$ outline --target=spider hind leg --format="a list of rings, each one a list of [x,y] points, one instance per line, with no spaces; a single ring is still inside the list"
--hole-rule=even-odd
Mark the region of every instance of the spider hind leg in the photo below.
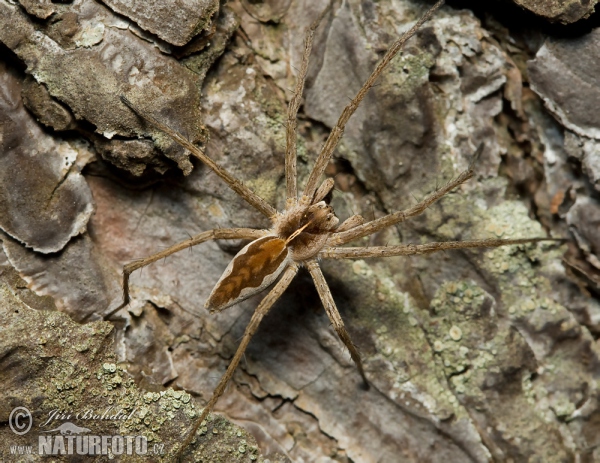
[[[333,299],[331,292],[316,260],[311,260],[306,264],[316,287],[323,305],[335,331],[340,339],[348,349],[353,360],[363,381],[363,387],[366,391],[370,386],[365,374],[360,355],[344,325],[343,321]]]
[[[123,300],[121,304],[107,313],[103,315],[105,321],[130,303],[129,277],[134,271],[142,268],[182,250],[210,240],[223,239],[256,239],[263,236],[266,232],[262,230],[251,229],[247,228],[232,228],[230,229],[215,229],[206,231],[189,239],[176,244],[164,250],[144,258],[135,260],[127,264],[123,268],[123,279],[122,283],[123,291]]]

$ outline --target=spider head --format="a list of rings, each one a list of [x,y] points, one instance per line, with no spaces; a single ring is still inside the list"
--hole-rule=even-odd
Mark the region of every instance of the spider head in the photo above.
[[[339,220],[335,215],[333,208],[322,201],[306,206],[298,204],[280,214],[275,220],[274,231],[277,236],[286,241],[292,259],[297,262],[301,262],[315,256],[323,247],[333,230],[337,227]]]

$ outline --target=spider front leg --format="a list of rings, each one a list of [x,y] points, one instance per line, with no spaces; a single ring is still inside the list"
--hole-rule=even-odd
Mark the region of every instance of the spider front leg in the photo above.
[[[285,162],[286,194],[288,208],[297,201],[297,114],[300,106],[308,68],[309,57],[311,53],[313,40],[315,31],[325,15],[331,7],[330,2],[314,22],[307,28],[304,43],[304,50],[301,64],[294,92],[289,104],[286,125],[286,149]]]
[[[212,396],[199,417],[194,424],[192,428],[176,455],[177,459],[181,457],[183,452],[195,437],[196,433],[202,422],[207,416],[225,390],[227,384],[231,378],[241,359],[251,339],[257,330],[260,323],[265,316],[287,288],[297,273],[298,269],[298,265],[293,263],[285,269],[280,279],[262,301],[256,309],[246,329],[240,344],[225,373],[214,391]]]
[[[123,267],[123,303],[105,315],[103,319],[107,319],[127,305],[130,301],[129,286],[129,278],[132,272],[149,265],[159,260],[167,257],[177,252],[191,247],[209,240],[224,239],[254,239],[259,238],[265,235],[266,231],[246,228],[234,228],[230,229],[215,229],[203,232],[203,233],[174,245],[162,251],[147,257],[130,262]]]
[[[168,135],[176,142],[189,151],[194,156],[199,159],[225,182],[229,187],[249,204],[268,218],[275,217],[277,210],[249,188],[242,182],[232,175],[226,169],[206,155],[204,152],[183,136],[168,126],[152,116],[146,113],[122,94],[120,100],[137,115]]]
[[[528,239],[492,239],[442,242],[435,242],[419,245],[414,244],[390,246],[352,247],[327,247],[320,252],[319,256],[325,258],[338,259],[342,259],[346,258],[350,259],[415,255],[424,254],[453,249],[480,248],[491,248],[509,245],[527,244],[548,241],[562,242],[564,239],[546,238],[530,238]]]
[[[360,355],[356,347],[353,343],[344,325],[343,321],[335,304],[330,290],[326,281],[316,260],[309,260],[306,265],[313,279],[323,305],[330,320],[336,332],[341,340],[348,349],[352,359],[356,365],[367,389],[369,386],[363,367]]]
[[[303,196],[304,201],[310,201],[314,194],[318,186],[319,180],[324,172],[334,151],[338,144],[342,136],[348,121],[357,109],[364,98],[370,89],[375,83],[383,71],[405,44],[421,27],[426,22],[432,17],[436,10],[444,4],[444,0],[439,0],[419,19],[413,27],[406,32],[397,40],[393,43],[375,69],[365,82],[359,91],[342,112],[336,124],[330,133],[314,165],[304,189]]]

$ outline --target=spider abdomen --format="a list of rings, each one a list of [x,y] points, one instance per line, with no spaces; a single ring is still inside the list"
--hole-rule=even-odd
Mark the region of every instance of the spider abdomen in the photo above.
[[[210,311],[220,311],[257,293],[269,286],[281,273],[288,263],[289,257],[289,252],[286,241],[276,236],[269,235],[254,240],[236,254],[213,289],[205,305]]]

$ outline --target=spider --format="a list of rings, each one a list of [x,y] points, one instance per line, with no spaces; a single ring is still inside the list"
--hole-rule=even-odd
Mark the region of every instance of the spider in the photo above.
[[[408,41],[445,1],[440,0],[421,17],[414,26],[394,42],[357,94],[344,109],[324,144],[300,195],[297,183],[297,114],[300,107],[315,31],[331,5],[325,9],[306,31],[304,50],[296,84],[287,110],[285,163],[286,203],[284,211],[277,210],[180,134],[140,109],[122,95],[121,100],[136,114],[167,134],[205,164],[252,207],[271,220],[272,228],[261,230],[245,228],[213,229],[181,242],[151,256],[133,261],[123,267],[123,302],[112,314],[129,304],[129,278],[131,273],[179,251],[210,240],[253,240],[236,254],[213,289],[205,305],[212,312],[218,312],[273,286],[255,310],[235,354],[207,404],[187,435],[177,453],[178,458],[193,440],[199,427],[224,391],[261,321],[290,284],[301,266],[305,266],[312,277],[322,303],[335,331],[348,350],[366,387],[368,383],[362,364],[360,354],[350,338],[319,265],[319,259],[350,259],[417,255],[452,249],[485,248],[538,242],[552,238],[502,239],[437,242],[388,246],[346,247],[346,243],[368,236],[420,214],[444,196],[474,176],[474,163],[483,148],[481,144],[469,167],[450,182],[438,189],[410,208],[369,221],[358,215],[353,215],[340,224],[332,208],[325,200],[335,186],[333,178],[321,179],[349,120],[384,69]]]

